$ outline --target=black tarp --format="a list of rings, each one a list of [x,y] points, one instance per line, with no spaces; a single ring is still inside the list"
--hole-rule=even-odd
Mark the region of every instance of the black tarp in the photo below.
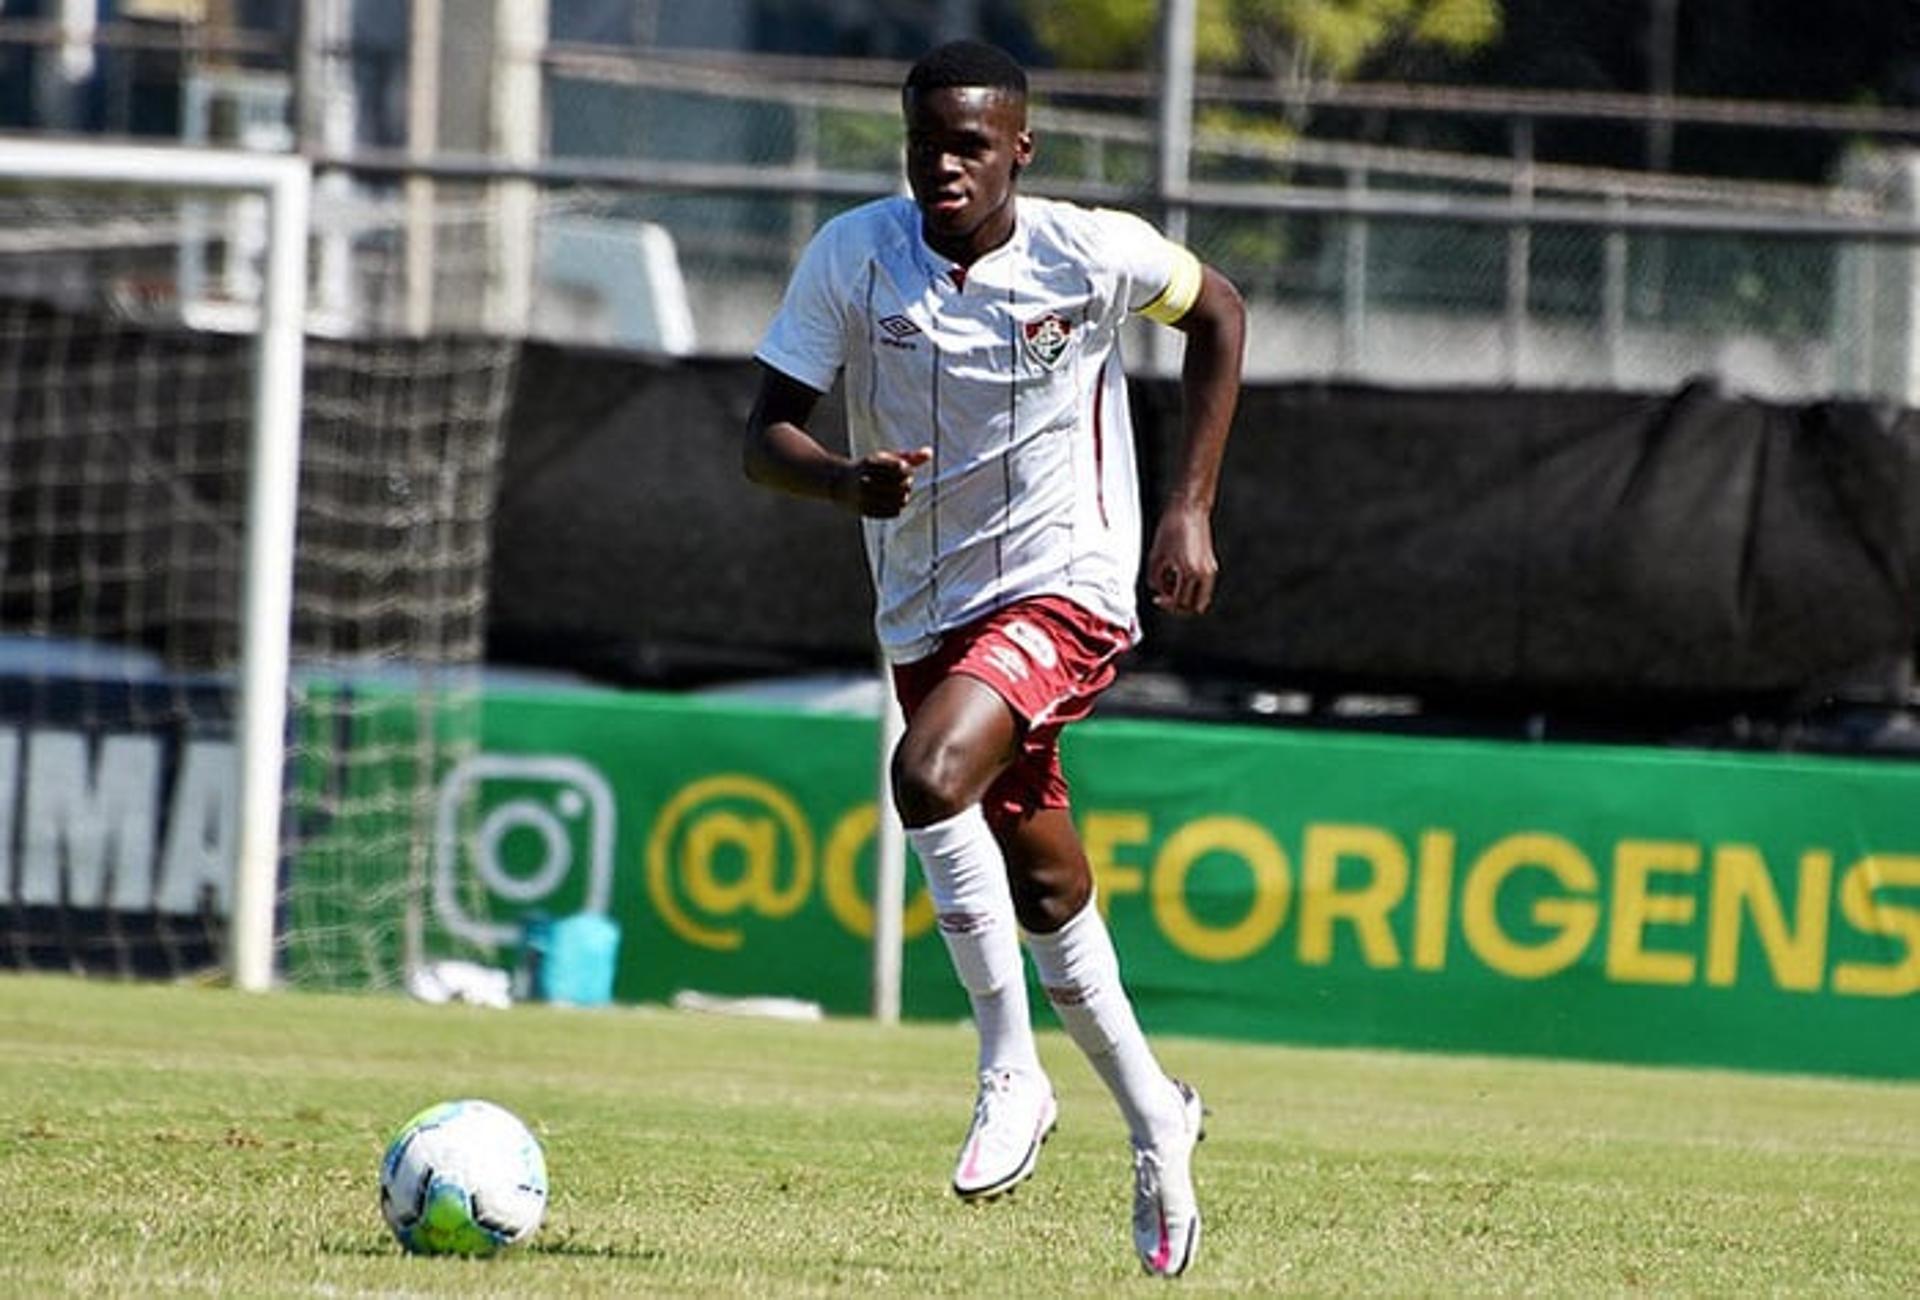
[[[1698,383],[1675,393],[1390,390],[1322,385],[1250,385],[1243,394],[1215,521],[1223,577],[1213,614],[1179,621],[1146,608],[1141,664],[1186,675],[1530,704],[1602,699],[1618,704],[1733,695],[1802,701],[1839,683],[1878,680],[1915,647],[1915,574],[1920,565],[1920,416],[1866,403],[1780,404],[1727,395]],[[674,683],[739,673],[871,664],[870,601],[854,520],[825,505],[785,498],[750,485],[739,471],[740,433],[758,381],[751,362],[659,363],[531,345],[525,352],[511,416],[495,537],[490,650],[499,659],[567,667],[623,682]],[[1139,380],[1132,389],[1150,510],[1177,444],[1178,384]],[[818,430],[830,444],[841,435],[838,394],[823,402]]]
[[[1471,391],[1251,384],[1244,390],[1215,520],[1223,573],[1214,613],[1175,621],[1142,604],[1147,637],[1135,663],[1192,680],[1413,695],[1460,709],[1604,706],[1654,711],[1724,697],[1789,709],[1838,689],[1897,694],[1916,642],[1915,572],[1920,568],[1920,414],[1860,402],[1768,403],[1693,385],[1673,393]],[[513,385],[492,537],[454,539],[491,560],[486,652],[495,662],[565,667],[616,683],[661,685],[871,663],[870,598],[854,521],[836,509],[763,491],[740,475],[740,435],[758,380],[750,361],[665,362],[532,343],[514,365],[440,355],[463,342],[318,341],[308,367],[306,486],[352,500],[380,515],[372,528],[302,510],[303,587],[327,608],[384,609],[380,584],[434,524],[451,460],[489,455],[490,436],[434,440],[413,415],[380,434],[363,417],[400,408],[445,421]],[[246,430],[242,342],[34,308],[0,348],[1,522],[0,624],[113,630],[190,664],[221,650],[179,618],[226,617],[236,569]],[[1172,381],[1138,381],[1132,391],[1150,509],[1174,454],[1179,394]],[[79,582],[82,564],[134,570],[156,555],[172,594]],[[310,639],[345,654],[386,645],[378,619]],[[63,519],[120,521],[86,558],[58,525]],[[841,436],[838,394],[822,403],[819,431],[829,443]],[[88,378],[53,391],[38,378],[50,368]],[[454,374],[482,374],[480,392],[451,381]],[[104,477],[85,468],[105,463],[137,472]],[[460,610],[480,607],[464,590],[447,597]]]
[[[1325,680],[1378,689],[1587,698],[1691,694],[1796,696],[1879,670],[1914,647],[1920,422],[1865,403],[1769,404],[1694,385],[1672,394],[1393,391],[1305,386],[1250,389],[1244,398],[1215,519],[1224,575],[1216,611],[1199,623],[1162,619],[1154,628],[1157,657],[1181,668]],[[1157,438],[1153,454],[1164,463],[1172,441]]]
[[[750,673],[873,663],[870,593],[855,520],[827,506],[787,499],[752,486],[741,473],[741,435],[755,391],[752,367],[735,361],[655,365],[614,356],[534,345],[526,350],[509,420],[495,525],[489,656],[498,660],[571,669],[621,682],[668,684]],[[842,437],[838,400],[822,403],[822,436]]]

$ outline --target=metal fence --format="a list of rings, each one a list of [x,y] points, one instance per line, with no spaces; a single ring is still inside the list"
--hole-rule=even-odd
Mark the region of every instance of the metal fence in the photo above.
[[[1513,113],[1509,154],[1476,155],[1317,140],[1284,125],[1284,117],[1230,120],[1201,106],[1186,185],[1170,190],[1158,180],[1151,107],[1069,78],[1039,83],[1033,117],[1040,156],[1023,183],[1030,192],[1132,208],[1167,225],[1240,285],[1251,307],[1249,377],[1438,385],[1664,388],[1703,375],[1752,394],[1783,399],[1859,393],[1920,402],[1911,302],[1899,292],[1920,249],[1910,165],[1897,148],[1868,148],[1829,186],[1742,182],[1536,163],[1526,113],[1560,111],[1546,102],[1462,99],[1467,111]],[[470,226],[498,221],[497,196],[517,187],[538,235],[526,328],[537,334],[621,345],[743,355],[754,347],[801,246],[821,221],[866,199],[900,191],[897,69],[775,60],[726,61],[549,47],[544,56],[544,143],[533,159],[356,152],[330,159],[367,213],[384,211],[398,230],[403,178],[432,177]],[[435,322],[453,326],[485,300],[486,268],[449,258],[445,238],[435,274]],[[1896,138],[1913,123],[1830,111],[1759,125],[1833,131],[1865,122]],[[1173,366],[1175,353],[1143,332],[1134,352],[1148,370]],[[479,260],[493,237],[481,228],[465,244]],[[661,331],[662,312],[685,327]]]
[[[1868,394],[1920,405],[1920,311],[1912,288],[1920,241],[1912,111],[1400,86],[1279,84],[1200,79],[1181,167],[1169,173],[1157,124],[1159,82],[1145,74],[1038,73],[1034,82],[1039,159],[1023,183],[1032,192],[1131,208],[1161,222],[1241,285],[1251,307],[1250,378],[1659,389],[1702,374],[1757,395],[1784,398]],[[201,142],[304,149],[322,163],[316,235],[316,324],[333,332],[490,330],[621,347],[737,355],[753,349],[804,240],[833,213],[900,188],[897,64],[555,43],[536,31],[474,30],[449,22],[433,59],[400,45],[372,51],[349,31],[315,32],[276,69],[267,46],[194,61],[183,85],[184,124]],[[1538,158],[1535,137],[1569,121],[1666,140],[1686,129],[1857,141],[1855,156],[1824,185],[1769,183],[1561,165]],[[1351,124],[1385,115],[1473,126],[1427,137],[1478,140],[1482,152],[1379,146]],[[1146,330],[1131,346],[1147,371],[1172,367],[1177,351]]]

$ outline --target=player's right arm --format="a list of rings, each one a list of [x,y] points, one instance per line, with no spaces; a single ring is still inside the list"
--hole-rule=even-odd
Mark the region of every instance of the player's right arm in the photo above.
[[[748,420],[743,459],[745,473],[751,481],[795,495],[827,500],[865,517],[890,518],[898,515],[911,497],[913,471],[932,457],[930,447],[906,452],[879,451],[854,460],[825,448],[808,430],[808,423],[822,393],[810,386],[762,362],[760,391]]]
[[[865,517],[897,517],[911,496],[913,470],[931,458],[928,448],[905,452],[879,451],[854,460],[825,448],[809,431],[809,421],[817,404],[847,360],[849,347],[868,345],[846,295],[869,253],[874,204],[831,220],[804,249],[779,307],[755,355],[762,365],[760,389],[748,421],[742,461],[749,479],[791,494],[828,500]]]

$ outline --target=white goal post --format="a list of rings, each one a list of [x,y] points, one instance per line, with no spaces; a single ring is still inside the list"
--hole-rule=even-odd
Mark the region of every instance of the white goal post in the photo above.
[[[234,984],[248,990],[265,990],[272,984],[276,879],[279,857],[301,423],[310,173],[306,160],[292,157],[219,151],[0,138],[0,181],[53,181],[150,186],[260,195],[266,203],[266,245],[257,323],[241,608],[240,660],[235,729],[238,821],[227,961]]]

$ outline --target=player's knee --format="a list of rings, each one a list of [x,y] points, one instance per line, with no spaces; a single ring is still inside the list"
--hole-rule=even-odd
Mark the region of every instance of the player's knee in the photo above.
[[[1054,873],[1050,875],[1031,876],[1013,881],[1015,912],[1021,927],[1029,933],[1050,934],[1057,932],[1088,905],[1092,896],[1092,878],[1080,873]]]
[[[892,761],[891,780],[896,807],[904,823],[910,827],[929,825],[956,815],[979,800],[981,792],[960,747],[940,739],[925,740],[909,734],[896,749]]]

